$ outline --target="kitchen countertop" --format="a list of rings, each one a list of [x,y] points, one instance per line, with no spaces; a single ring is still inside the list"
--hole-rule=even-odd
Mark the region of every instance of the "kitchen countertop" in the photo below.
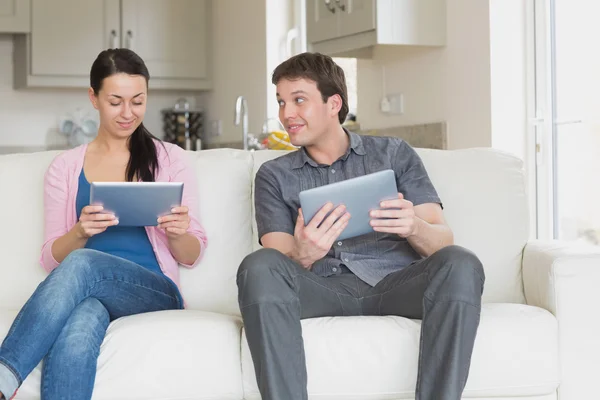
[[[0,146],[0,155],[4,154],[27,153],[40,152],[44,151],[61,150],[65,150],[69,148],[61,146]]]

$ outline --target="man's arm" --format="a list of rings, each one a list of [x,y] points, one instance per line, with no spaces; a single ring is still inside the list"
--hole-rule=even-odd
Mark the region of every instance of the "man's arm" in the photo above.
[[[399,192],[398,199],[382,201],[380,210],[371,211],[371,224],[376,232],[394,233],[407,240],[418,253],[425,257],[429,256],[442,248],[453,244],[453,233],[447,225],[444,218],[441,206],[436,203],[426,203],[415,206]]]
[[[427,257],[444,247],[454,244],[454,239],[452,230],[447,225],[440,205],[433,203],[426,203],[414,207],[415,217],[415,228],[413,234],[407,237],[408,242],[421,255]]]

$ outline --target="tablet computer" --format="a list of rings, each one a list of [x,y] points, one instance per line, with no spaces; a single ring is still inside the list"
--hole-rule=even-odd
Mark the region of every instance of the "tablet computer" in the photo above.
[[[184,185],[182,182],[92,182],[90,190],[90,205],[102,205],[106,211],[114,213],[119,221],[119,226],[158,226],[157,218],[171,213],[172,208],[181,205]]]
[[[351,217],[347,226],[338,238],[341,240],[373,232],[370,222],[369,212],[374,209],[379,209],[381,200],[398,199],[398,193],[394,170],[385,170],[303,191],[298,194],[306,225],[314,216],[328,201],[336,206],[344,204]]]

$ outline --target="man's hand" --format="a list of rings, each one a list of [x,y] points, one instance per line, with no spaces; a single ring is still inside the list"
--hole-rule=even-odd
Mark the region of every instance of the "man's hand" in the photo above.
[[[296,222],[294,235],[295,245],[295,249],[291,257],[297,261],[303,266],[308,269],[312,268],[313,263],[322,258],[328,253],[334,242],[346,227],[350,218],[350,214],[346,212],[345,206],[341,205],[335,208],[332,203],[328,203],[320,209],[306,226],[303,215],[302,210],[299,208],[299,214]],[[332,210],[331,214],[326,216]]]
[[[414,208],[413,203],[405,199],[402,193],[398,193],[398,199],[382,201],[380,204],[381,209],[371,211],[370,214],[371,219],[370,224],[376,232],[392,233],[398,234],[401,238],[407,238],[416,234],[418,227],[418,223]]]

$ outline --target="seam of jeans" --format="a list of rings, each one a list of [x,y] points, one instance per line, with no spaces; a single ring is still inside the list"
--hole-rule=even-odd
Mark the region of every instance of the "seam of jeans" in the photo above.
[[[468,305],[479,310],[481,309],[481,305],[477,305],[467,301],[461,300],[434,300],[429,296],[426,294],[424,294],[424,298],[430,301],[430,302],[438,304],[443,303],[461,303],[467,305]]]
[[[427,272],[425,271],[423,272],[418,274],[406,281],[402,282],[394,287],[389,289],[384,292],[374,294],[362,297],[361,299],[366,299],[381,295],[381,296],[385,295],[394,290],[406,284],[411,283],[416,279],[422,277],[422,275]]]
[[[88,295],[85,297],[94,297],[89,294],[99,283],[107,281],[112,281],[124,283],[134,286],[138,288],[142,288],[158,294],[160,294],[173,300],[179,305],[179,297],[171,295],[159,290],[154,289],[146,286],[120,279],[114,278],[103,278],[95,281],[88,289]]]
[[[47,367],[51,364],[48,362],[52,359],[51,355],[51,351],[54,344],[50,347],[50,349],[44,358],[42,373],[41,388],[41,393],[45,393],[47,389],[47,377],[50,375],[47,369]]]
[[[23,381],[16,370],[8,363],[8,361],[3,358],[0,358],[0,364],[2,364],[4,366],[15,376],[19,386],[21,386],[23,382]]]
[[[293,299],[289,301],[278,302],[276,301],[260,302],[256,302],[242,306],[240,306],[240,309],[244,309],[255,305],[264,304],[275,304],[290,305],[293,303],[297,301],[297,299]]]
[[[10,336],[15,329],[16,331],[17,325],[19,323],[23,316],[23,314],[22,310],[32,301],[33,295],[34,294],[32,294],[23,306],[15,319],[12,324],[11,327],[6,335],[6,337]]]
[[[298,274],[297,273],[295,277],[300,277],[310,281],[311,282],[327,290],[340,296],[344,296],[354,298],[361,298],[359,297],[353,296],[350,294],[340,293],[326,286],[322,285],[322,284],[307,277],[303,275]]]

